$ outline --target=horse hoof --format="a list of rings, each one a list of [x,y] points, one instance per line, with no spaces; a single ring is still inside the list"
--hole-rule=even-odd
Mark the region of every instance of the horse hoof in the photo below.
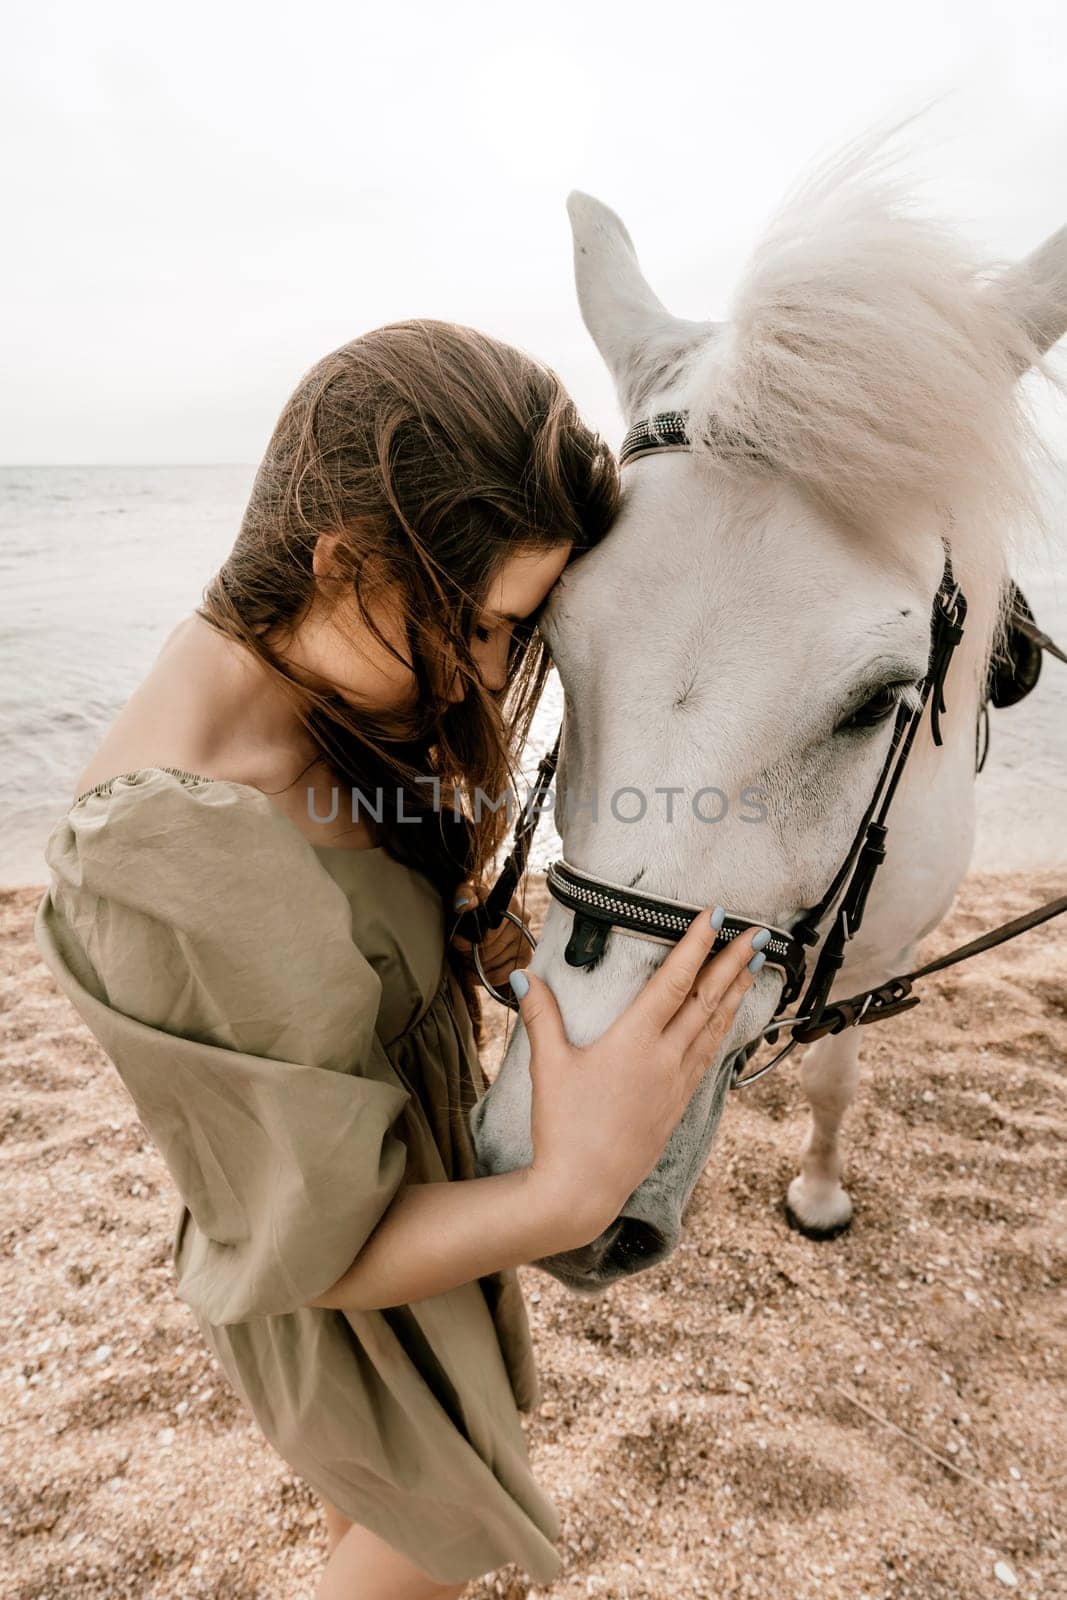
[[[853,1220],[851,1215],[845,1220],[838,1223],[820,1226],[806,1224],[786,1201],[784,1205],[784,1213],[789,1228],[810,1240],[821,1242],[829,1241],[839,1237],[850,1229]]]
[[[798,1175],[790,1185],[784,1207],[786,1219],[790,1228],[807,1238],[818,1241],[831,1240],[846,1232],[851,1225],[853,1214],[852,1202],[847,1192],[838,1184],[826,1184],[806,1189],[804,1179]]]

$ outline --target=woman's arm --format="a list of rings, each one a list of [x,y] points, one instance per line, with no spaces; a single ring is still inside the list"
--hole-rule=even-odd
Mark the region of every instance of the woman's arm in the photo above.
[[[590,1242],[606,1223],[600,1212],[585,1216],[573,1197],[561,1195],[558,1184],[548,1186],[532,1166],[478,1179],[402,1186],[346,1273],[309,1305],[351,1311],[375,1310],[418,1301],[486,1275]]]
[[[591,1243],[615,1218],[628,1197],[653,1168],[728,1031],[765,958],[761,950],[771,936],[767,930],[745,932],[708,961],[725,913],[720,908],[699,915],[634,1001],[594,1044],[580,1048],[569,1044],[552,990],[537,976],[513,974],[530,1047],[532,1161],[526,1168],[472,1180],[401,1187],[347,1271],[310,1305],[370,1311],[425,1298],[489,1273]]]

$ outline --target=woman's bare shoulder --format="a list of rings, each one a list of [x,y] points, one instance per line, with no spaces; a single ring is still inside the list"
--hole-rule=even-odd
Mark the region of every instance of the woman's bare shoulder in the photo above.
[[[204,640],[192,617],[184,618],[170,631],[150,669],[128,697],[75,782],[75,797],[120,775],[151,768],[177,769],[210,777],[224,777],[245,781],[247,774],[220,766],[208,735],[212,720],[201,693],[207,679],[209,641]]]
[[[294,770],[293,754],[267,735],[250,732],[260,720],[261,683],[245,650],[223,637],[194,612],[173,627],[148,672],[132,692],[77,779],[76,795],[119,775],[146,768],[169,769],[258,788],[266,793],[286,780],[280,775]]]
[[[218,635],[195,613],[173,628],[148,674],[135,689],[75,782],[73,801],[120,776],[144,770],[163,770],[260,791],[314,845],[336,848],[366,848],[376,841],[364,815],[352,816],[345,789],[301,731],[282,722],[243,650]]]
[[[138,730],[131,730],[132,736],[126,736],[125,730],[114,730],[118,736],[106,738],[75,781],[73,797],[74,802],[89,791],[136,772],[161,770],[210,781],[235,783],[269,795],[272,776],[267,766],[219,761],[216,755],[191,744],[184,745],[172,739],[165,741],[137,737]]]

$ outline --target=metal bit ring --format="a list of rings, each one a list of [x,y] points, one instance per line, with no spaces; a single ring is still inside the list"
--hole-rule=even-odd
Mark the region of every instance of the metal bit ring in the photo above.
[[[479,953],[479,945],[474,945],[473,950],[473,959],[478,978],[485,989],[500,1003],[515,1011],[519,1010],[519,1002],[509,987],[506,993],[497,989],[488,978],[484,970]],[[504,910],[501,915],[518,928],[532,949],[536,951],[537,941],[525,922],[510,910]]]

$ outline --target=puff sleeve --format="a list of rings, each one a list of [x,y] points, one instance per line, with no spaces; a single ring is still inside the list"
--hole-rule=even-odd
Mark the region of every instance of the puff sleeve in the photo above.
[[[382,985],[353,940],[349,902],[297,828],[255,790],[219,782],[184,783],[163,769],[149,768],[113,779],[108,791],[81,797],[51,833],[45,854],[53,879],[38,908],[34,936],[46,965],[116,1067],[184,1202],[176,1257],[179,1296],[212,1324],[292,1312],[326,1290],[349,1266],[402,1183],[407,1159],[401,1116],[410,1094],[395,1074],[375,1030]]]

